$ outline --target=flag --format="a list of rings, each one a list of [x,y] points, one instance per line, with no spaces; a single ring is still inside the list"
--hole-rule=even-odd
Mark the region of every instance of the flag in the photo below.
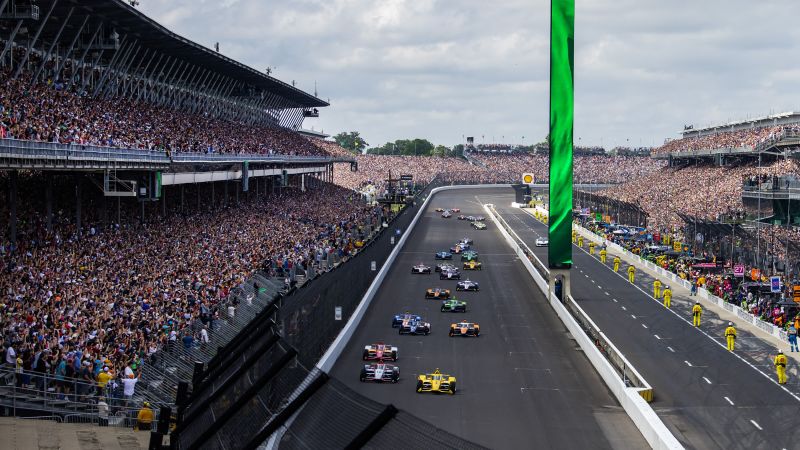
[[[549,195],[549,240],[548,255],[549,267],[555,269],[568,269],[572,263],[571,235],[573,178],[573,157],[574,67],[574,20],[575,4],[574,0],[551,0],[550,108],[549,147],[550,174]]]

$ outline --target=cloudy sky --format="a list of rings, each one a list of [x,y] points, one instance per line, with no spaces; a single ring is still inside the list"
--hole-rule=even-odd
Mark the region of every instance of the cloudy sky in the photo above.
[[[140,0],[142,11],[183,36],[209,47],[219,41],[222,53],[260,70],[274,66],[274,76],[313,93],[315,81],[321,98],[330,99],[332,106],[323,110],[319,119],[308,119],[304,125],[332,134],[342,131],[358,130],[372,146],[403,138],[421,137],[447,146],[462,142],[462,136],[475,136],[477,142],[529,143],[541,140],[548,132],[549,0],[249,0]],[[684,124],[707,125],[791,110],[800,110],[797,88],[800,77],[800,28],[795,24],[800,8],[796,0],[576,0],[576,94],[575,144],[580,145],[659,145],[666,137],[675,137]]]

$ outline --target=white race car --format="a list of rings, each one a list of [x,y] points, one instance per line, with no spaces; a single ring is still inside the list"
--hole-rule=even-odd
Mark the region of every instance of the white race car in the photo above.
[[[544,247],[548,246],[549,243],[548,238],[542,237],[538,237],[535,241],[535,246],[538,247]]]

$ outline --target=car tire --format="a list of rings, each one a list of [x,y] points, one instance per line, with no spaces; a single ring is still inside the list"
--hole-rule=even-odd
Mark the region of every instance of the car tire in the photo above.
[[[450,337],[453,337],[454,335],[455,334],[451,331],[448,332],[450,333],[448,333]]]
[[[454,395],[455,394],[457,389],[456,386],[456,382],[452,382],[450,385],[450,395]]]
[[[368,358],[369,352],[365,350],[362,354],[362,359],[366,361]]]
[[[422,385],[423,387],[422,381],[418,380],[417,383],[416,388],[416,392],[420,393],[422,389]]]
[[[392,361],[396,362],[398,357],[398,356],[396,351],[392,351],[391,356],[392,354]]]
[[[362,368],[361,371],[360,376],[360,380],[361,382],[365,382],[366,380],[366,370]]]

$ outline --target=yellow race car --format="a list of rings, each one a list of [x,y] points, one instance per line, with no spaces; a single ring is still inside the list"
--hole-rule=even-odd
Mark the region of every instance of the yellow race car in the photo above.
[[[426,392],[455,394],[456,390],[456,378],[450,375],[442,374],[438,368],[431,374],[427,374],[419,375],[416,388],[416,393],[422,393]]]
[[[463,269],[466,270],[482,270],[482,263],[474,260],[470,260],[472,261],[464,262],[463,265]]]

